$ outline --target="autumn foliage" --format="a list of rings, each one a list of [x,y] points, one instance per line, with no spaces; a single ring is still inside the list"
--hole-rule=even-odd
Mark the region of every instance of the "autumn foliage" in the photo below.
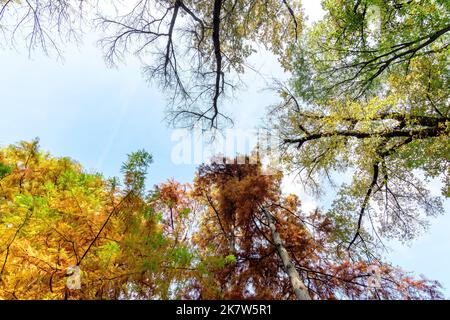
[[[339,245],[339,226],[320,211],[302,212],[300,200],[295,196],[282,194],[280,190],[281,175],[261,175],[261,164],[214,164],[201,166],[193,186],[170,180],[145,192],[144,179],[152,157],[144,151],[132,153],[122,169],[125,177],[123,184],[117,179],[106,179],[99,174],[85,172],[79,164],[68,158],[56,158],[38,150],[38,140],[3,148],[0,153],[0,299],[229,299],[233,298],[264,299],[294,299],[295,295],[273,240],[273,234],[268,226],[267,213],[273,217],[277,231],[310,297],[314,299],[370,298],[441,298],[438,283],[424,279],[417,280],[399,269],[377,259],[374,252],[368,259],[363,253],[350,256]],[[79,266],[81,271],[81,289],[67,288],[67,269],[72,266]],[[381,276],[381,288],[368,288],[369,266],[378,265]]]

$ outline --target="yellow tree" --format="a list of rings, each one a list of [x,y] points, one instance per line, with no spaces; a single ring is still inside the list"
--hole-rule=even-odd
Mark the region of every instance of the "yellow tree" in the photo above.
[[[22,143],[0,150],[0,298],[9,299],[110,299],[140,297],[145,298],[170,298],[170,285],[178,275],[177,268],[189,264],[190,260],[180,261],[186,245],[182,240],[165,231],[166,225],[154,208],[161,207],[160,197],[148,197],[144,192],[144,181],[148,166],[151,162],[151,156],[144,151],[133,152],[122,168],[125,177],[123,186],[119,185],[117,179],[106,180],[99,174],[86,173],[79,164],[68,158],[55,158],[38,150],[38,141]],[[81,284],[79,288],[67,285],[75,266],[81,270]]]

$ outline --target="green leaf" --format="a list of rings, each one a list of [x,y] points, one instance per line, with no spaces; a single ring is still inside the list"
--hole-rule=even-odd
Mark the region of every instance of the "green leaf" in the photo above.
[[[225,263],[228,264],[232,264],[236,263],[236,258],[235,256],[231,254],[231,255],[226,256],[225,259]]]
[[[8,166],[1,163],[0,164],[0,179],[9,174],[12,170],[12,168]]]

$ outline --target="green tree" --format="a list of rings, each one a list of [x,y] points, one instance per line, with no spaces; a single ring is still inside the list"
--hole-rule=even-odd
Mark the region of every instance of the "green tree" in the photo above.
[[[425,1],[329,0],[323,2],[326,16],[305,33],[297,50],[293,77],[290,88],[286,86],[278,87],[284,102],[272,109],[273,127],[278,130],[285,155],[283,159],[290,169],[301,170],[303,181],[317,191],[325,178],[331,180],[333,172],[347,173],[351,170],[354,180],[348,185],[343,185],[331,212],[352,217],[355,221],[355,230],[347,239],[350,246],[362,240],[361,225],[372,222],[380,234],[406,240],[416,235],[419,229],[427,224],[426,216],[432,216],[442,212],[441,199],[430,195],[425,183],[431,178],[441,178],[444,184],[443,195],[449,196],[449,161],[450,157],[448,104],[449,84],[450,7],[448,1]]]

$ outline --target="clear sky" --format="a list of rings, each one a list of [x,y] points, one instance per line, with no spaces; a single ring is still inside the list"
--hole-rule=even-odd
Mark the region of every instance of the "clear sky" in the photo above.
[[[154,161],[149,176],[149,185],[162,182],[171,177],[183,182],[192,181],[196,165],[176,165],[170,158],[175,142],[171,140],[172,130],[164,121],[165,97],[157,87],[149,85],[142,77],[139,61],[132,58],[118,68],[110,69],[106,67],[100,50],[95,44],[95,36],[88,35],[81,46],[67,45],[62,62],[37,54],[30,59],[25,50],[0,49],[0,146],[39,137],[43,149],[57,156],[68,156],[78,161],[89,170],[102,172],[106,176],[119,175],[120,164],[126,159],[127,153],[143,148],[153,153]],[[450,297],[450,227],[449,200],[445,205],[447,214],[431,221],[431,226],[428,232],[414,241],[409,246],[392,243],[388,260],[416,274],[424,274],[429,278],[439,280],[445,287],[446,296]],[[227,109],[234,111],[237,128],[250,129],[259,123],[267,106],[277,102],[276,94],[263,89],[269,86],[273,77],[285,78],[273,56],[265,52],[251,58],[251,64],[261,73],[249,72],[242,77],[246,87],[237,93],[235,98],[227,103]],[[312,207],[316,201],[303,193],[290,177],[285,180],[285,190],[299,193],[307,208]],[[312,20],[318,20],[322,14],[318,0],[304,0],[305,10]],[[316,202],[323,206],[332,200],[326,197]],[[438,192],[439,186],[434,183],[431,187]]]

